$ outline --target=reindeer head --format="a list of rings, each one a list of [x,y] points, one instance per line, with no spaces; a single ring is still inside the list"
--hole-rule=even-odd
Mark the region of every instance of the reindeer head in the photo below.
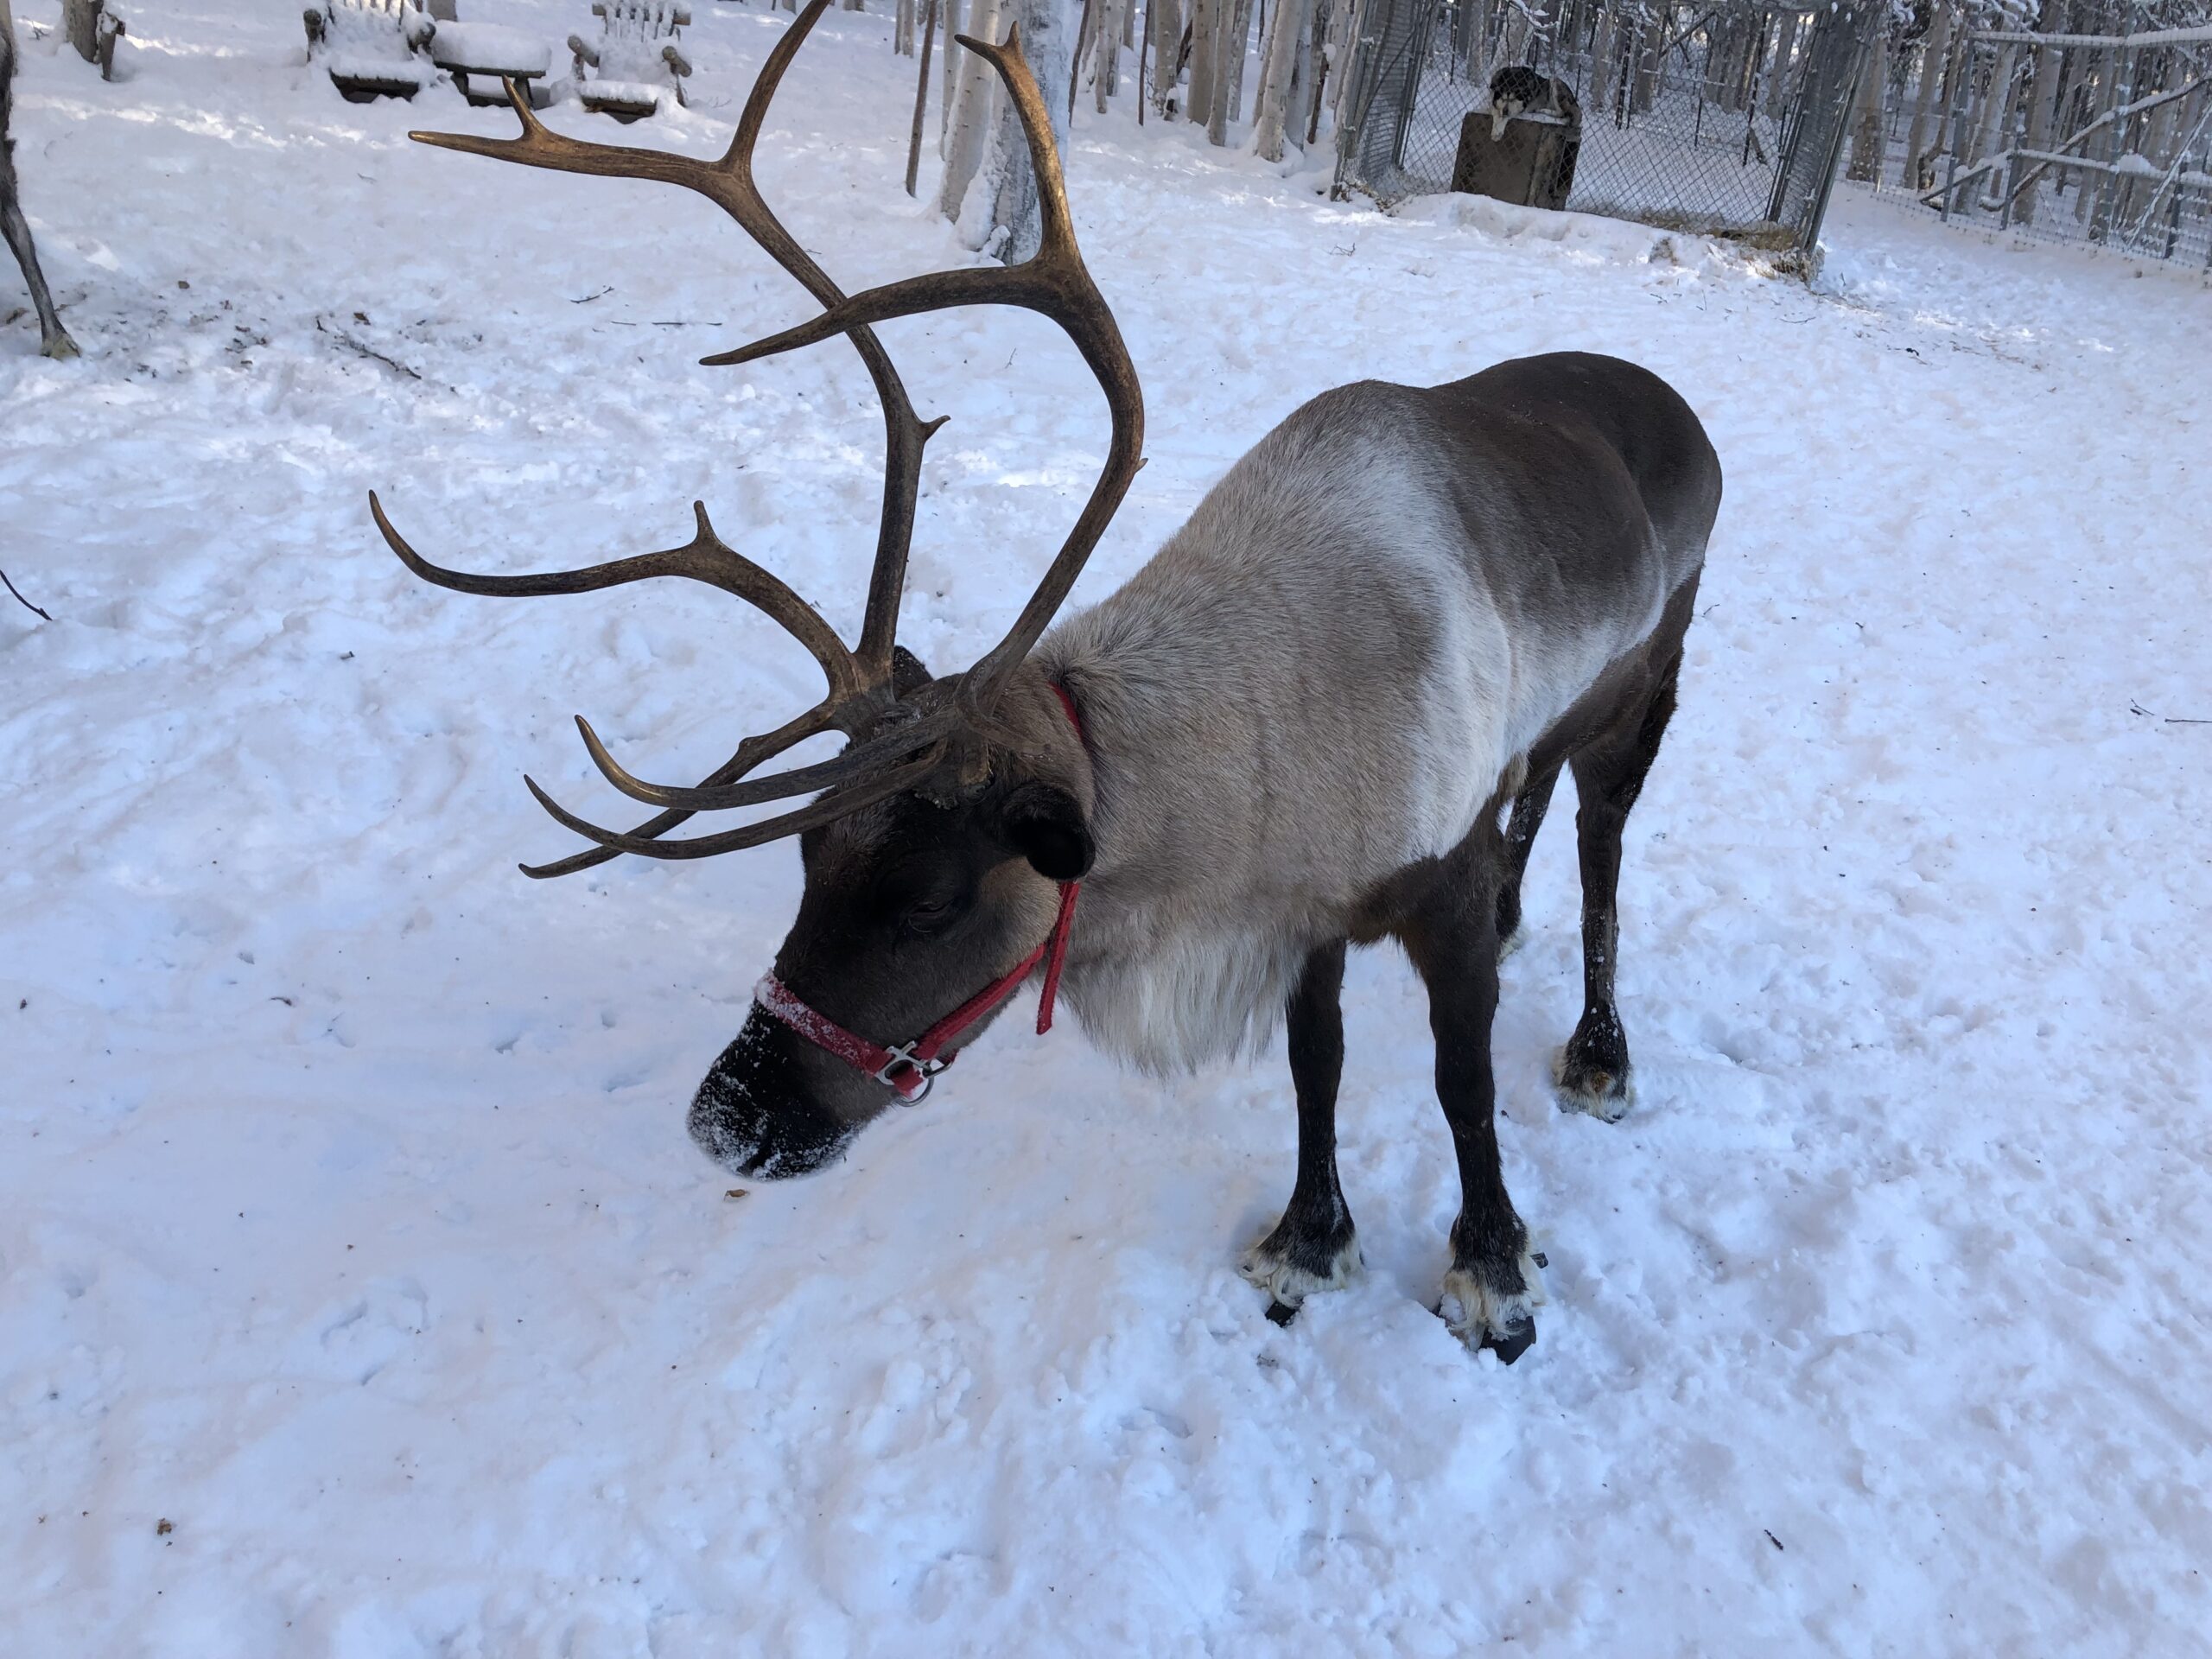
[[[887,460],[877,548],[858,645],[849,649],[818,613],[779,579],[720,539],[697,503],[695,537],[681,547],[543,576],[488,577],[445,569],[424,561],[395,531],[372,493],[371,512],[388,545],[418,577],[463,592],[512,597],[580,593],[658,576],[679,575],[721,588],[774,617],[817,660],[828,683],[823,700],[776,730],[746,740],[724,766],[691,788],[649,784],[625,771],[580,718],[586,749],[613,787],[661,810],[627,833],[585,822],[524,779],[547,812],[597,847],[524,873],[540,878],[567,874],[620,855],[695,859],[798,835],[806,878],[799,912],[743,1028],[715,1064],[690,1108],[693,1138],[728,1167],[771,1179],[814,1170],[839,1154],[861,1126],[898,1100],[918,1100],[934,1075],[1048,956],[1047,1007],[1077,883],[1090,864],[1091,777],[1074,701],[1025,660],[1068,593],[1141,463],[1142,400],[1126,346],[1077,249],[1047,110],[1013,31],[1002,47],[958,37],[995,67],[1024,125],[1039,188],[1044,232],[1038,253],[1020,265],[941,272],[845,296],[764,204],[753,176],[753,152],[778,82],[830,0],[813,0],[767,57],[725,156],[715,162],[569,138],[543,126],[514,83],[507,90],[524,130],[515,140],[416,132],[420,142],[546,168],[678,183],[713,200],[825,308],[810,322],[703,361],[735,365],[845,334],[862,358],[884,410]],[[965,672],[935,680],[894,641],[924,448],[941,421],[920,422],[870,324],[973,302],[1023,305],[1063,327],[1105,391],[1113,424],[1105,467],[1071,532],[1007,635]],[[668,840],[667,833],[697,812],[743,810],[805,796],[810,802],[714,835]],[[757,768],[804,741],[829,732],[848,740],[836,758],[759,778]]]

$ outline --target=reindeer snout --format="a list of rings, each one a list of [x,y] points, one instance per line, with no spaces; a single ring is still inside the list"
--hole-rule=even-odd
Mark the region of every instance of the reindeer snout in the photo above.
[[[739,1034],[724,1050],[698,1087],[690,1108],[688,1127],[693,1140],[712,1160],[735,1173],[759,1179],[782,1179],[817,1171],[842,1157],[860,1125],[842,1121],[810,1099],[799,1058],[791,1052],[790,1033],[754,1008]]]

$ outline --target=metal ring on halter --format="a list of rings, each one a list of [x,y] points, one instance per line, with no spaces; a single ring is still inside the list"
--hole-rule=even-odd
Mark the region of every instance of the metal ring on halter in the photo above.
[[[890,1058],[874,1074],[875,1080],[893,1090],[905,1106],[917,1106],[927,1098],[936,1076],[945,1069],[950,1061],[936,1059],[918,1059],[912,1052],[915,1042],[893,1046],[889,1050]],[[909,1095],[892,1076],[893,1071],[901,1066],[908,1067],[921,1078],[920,1089]]]

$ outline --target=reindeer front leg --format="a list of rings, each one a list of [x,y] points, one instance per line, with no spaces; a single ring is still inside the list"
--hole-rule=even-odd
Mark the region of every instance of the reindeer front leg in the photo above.
[[[1462,1185],[1462,1208],[1451,1230],[1452,1265],[1444,1278],[1440,1312],[1454,1334],[1471,1346],[1493,1348],[1506,1364],[1518,1358],[1535,1340],[1534,1306],[1543,1300],[1537,1263],[1529,1252],[1527,1229],[1513,1208],[1503,1181],[1495,1121],[1491,1038],[1497,993],[1497,893],[1499,849],[1484,842],[1481,829],[1450,858],[1436,888],[1415,911],[1401,936],[1429,992],[1438,1097],[1452,1132]]]
[[[1335,1158],[1334,1116],[1344,1059],[1341,995],[1347,944],[1340,939],[1310,954],[1286,1006],[1289,1062],[1296,1095],[1299,1135],[1298,1166],[1294,1193],[1276,1228],[1247,1252],[1241,1268],[1246,1278],[1271,1294],[1268,1318],[1287,1324],[1306,1295],[1346,1286],[1362,1266],[1360,1252],[1338,1180]]]

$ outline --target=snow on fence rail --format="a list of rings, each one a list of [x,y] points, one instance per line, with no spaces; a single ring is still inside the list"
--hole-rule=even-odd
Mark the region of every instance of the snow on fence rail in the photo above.
[[[1964,226],[2077,245],[2212,271],[2212,16],[2153,29],[2108,28],[2102,32],[1968,29],[1957,11],[1940,7],[1879,41],[1854,120],[1847,178]],[[2048,0],[2041,16],[2052,23],[2133,22],[2142,8],[2097,0]]]

